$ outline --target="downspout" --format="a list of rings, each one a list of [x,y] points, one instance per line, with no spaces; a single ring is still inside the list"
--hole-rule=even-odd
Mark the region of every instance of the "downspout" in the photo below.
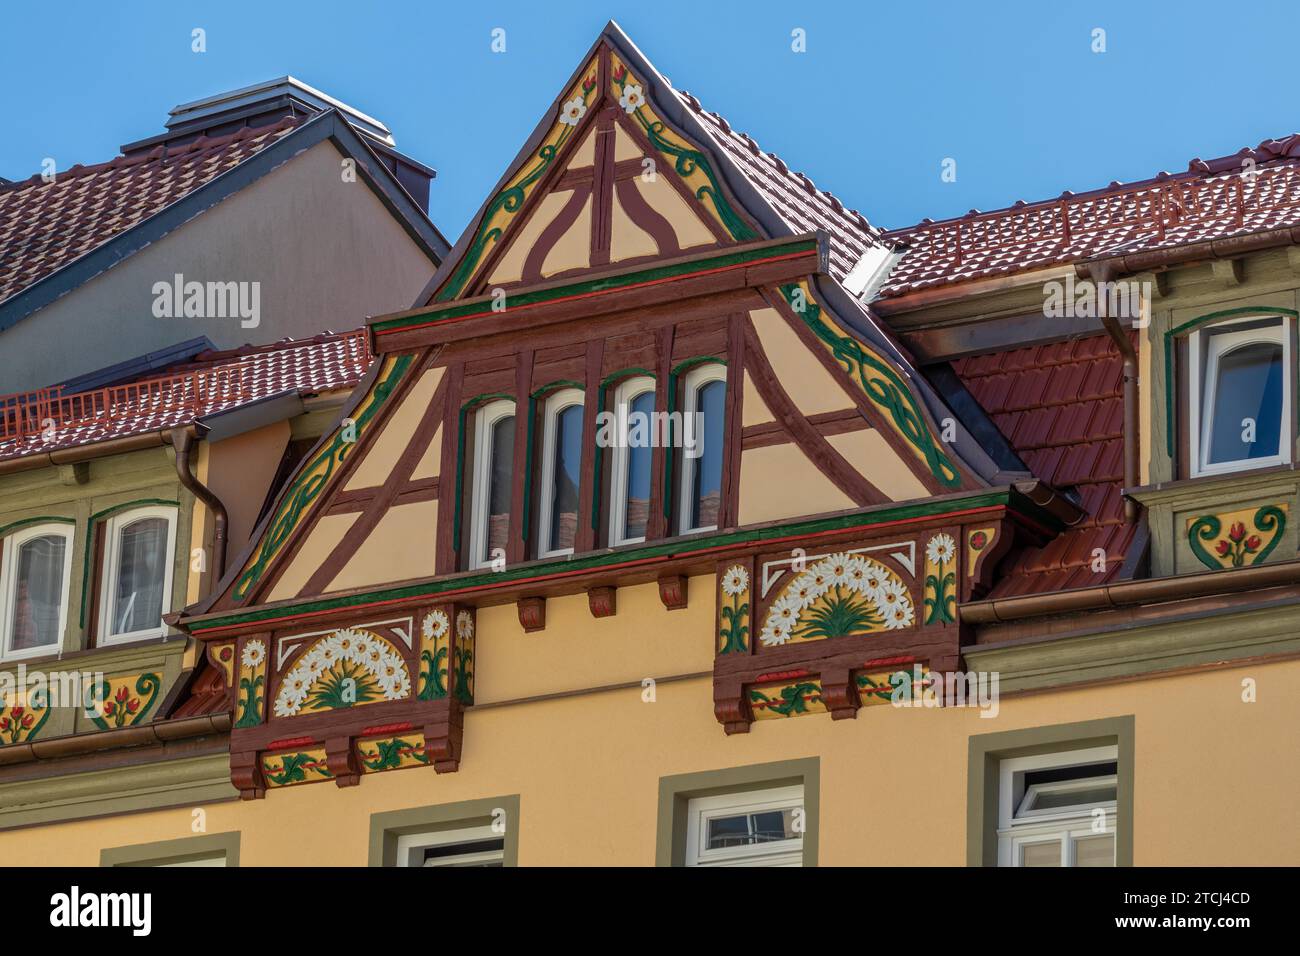
[[[1125,490],[1135,488],[1140,484],[1139,441],[1138,358],[1132,342],[1119,320],[1109,314],[1106,287],[1117,271],[1114,261],[1101,261],[1086,264],[1088,273],[1095,286],[1098,316],[1123,358],[1123,486]],[[1133,523],[1138,519],[1139,505],[1135,500],[1126,496],[1124,502],[1126,522]]]
[[[199,482],[191,470],[190,463],[190,453],[195,437],[203,437],[210,430],[199,422],[191,426],[179,426],[171,430],[169,438],[175,450],[175,467],[182,485],[206,505],[213,514],[214,524],[213,555],[213,581],[220,580],[224,574],[227,544],[228,514],[224,505],[211,490]]]

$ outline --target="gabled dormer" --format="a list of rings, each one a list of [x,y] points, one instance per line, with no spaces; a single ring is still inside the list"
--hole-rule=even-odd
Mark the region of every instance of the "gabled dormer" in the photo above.
[[[306,459],[211,600],[188,610],[182,626],[241,664],[229,685],[239,711],[231,741],[235,784],[249,797],[286,784],[329,779],[346,786],[372,770],[431,764],[443,772],[459,767],[466,712],[482,687],[500,688],[522,634],[565,647],[572,613],[612,619],[631,602],[636,625],[672,634],[693,660],[713,661],[716,717],[729,733],[747,731],[754,720],[828,710],[844,718],[879,700],[892,666],[955,667],[960,649],[956,604],[988,588],[999,558],[1018,543],[1044,543],[1081,513],[1011,458],[991,456],[966,425],[977,409],[957,413],[844,283],[859,261],[888,248],[869,224],[668,84],[613,23],[592,47],[431,282],[424,305],[368,322],[377,363],[334,429]],[[637,653],[610,651],[608,681]],[[558,649],[554,675],[578,665]],[[405,755],[376,766],[375,752]],[[701,627],[702,590],[710,610]]]

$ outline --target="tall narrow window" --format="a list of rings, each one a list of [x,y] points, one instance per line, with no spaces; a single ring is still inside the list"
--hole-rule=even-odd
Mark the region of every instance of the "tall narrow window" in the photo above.
[[[1291,461],[1291,346],[1289,328],[1280,318],[1235,323],[1201,330],[1192,334],[1190,354],[1193,362],[1190,438],[1194,474],[1212,474],[1285,463]]]
[[[649,510],[653,440],[655,431],[655,383],[651,377],[637,377],[623,382],[615,392],[614,410],[617,424],[612,451],[609,538],[610,546],[645,541]]]
[[[495,554],[503,554],[509,537],[515,431],[515,406],[512,400],[500,400],[484,406],[475,414],[475,428],[469,564],[470,569],[491,566]]]
[[[51,522],[26,528],[6,538],[3,543],[3,555],[0,559],[0,658],[7,660],[58,652],[65,627],[72,552],[72,525]]]
[[[1017,867],[1107,867],[1116,865],[1117,747],[1111,746],[1006,759],[1001,762],[999,788],[999,865]]]
[[[111,644],[162,636],[167,630],[161,618],[171,610],[171,595],[175,555],[176,507],[150,507],[124,512],[109,519],[106,529],[105,563],[100,601],[101,609],[99,639],[100,644]]]
[[[550,396],[545,405],[542,443],[541,486],[539,522],[538,557],[544,557],[572,553],[578,524],[578,498],[581,472],[584,395],[580,389],[565,389]]]
[[[712,530],[717,528],[721,497],[725,410],[726,368],[718,363],[695,367],[684,380],[683,404],[681,474],[679,497],[679,533],[687,533]]]

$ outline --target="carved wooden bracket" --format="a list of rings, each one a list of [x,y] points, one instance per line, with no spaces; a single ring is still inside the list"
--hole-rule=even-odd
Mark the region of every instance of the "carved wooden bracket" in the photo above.
[[[856,718],[860,703],[856,685],[848,668],[840,666],[824,669],[821,673],[821,699],[835,720]]]
[[[588,596],[589,606],[592,616],[596,618],[610,617],[616,615],[617,603],[617,588],[609,586],[590,588],[587,592]]]
[[[688,602],[688,584],[686,575],[669,575],[658,578],[658,586],[660,599],[667,610],[686,609]]]
[[[427,752],[433,763],[435,770],[439,773],[454,772],[458,770],[463,740],[463,710],[458,700],[451,698],[448,702],[449,706],[442,717],[425,724],[424,731]]]
[[[244,800],[261,799],[265,797],[266,785],[263,775],[259,755],[254,751],[232,752],[230,758],[232,783],[240,792],[240,798]]]
[[[338,787],[357,786],[360,782],[360,769],[358,765],[351,736],[342,736],[326,739],[326,763]]]
[[[714,694],[715,701],[714,705],[715,717],[722,724],[727,735],[749,732],[753,717],[743,682],[736,680],[721,681],[715,680]]]
[[[521,626],[525,632],[533,632],[545,629],[545,617],[546,599],[542,597],[528,597],[519,599],[517,603],[518,616]]]

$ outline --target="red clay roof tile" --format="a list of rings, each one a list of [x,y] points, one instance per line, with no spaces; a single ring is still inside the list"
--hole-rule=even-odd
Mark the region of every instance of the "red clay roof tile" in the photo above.
[[[56,174],[49,183],[40,175],[0,188],[0,303],[8,299],[245,161],[292,130],[298,121],[288,117],[273,126],[243,129],[227,136],[200,139],[166,150],[161,146],[146,154],[119,156],[106,163],[88,166],[77,165]]]

